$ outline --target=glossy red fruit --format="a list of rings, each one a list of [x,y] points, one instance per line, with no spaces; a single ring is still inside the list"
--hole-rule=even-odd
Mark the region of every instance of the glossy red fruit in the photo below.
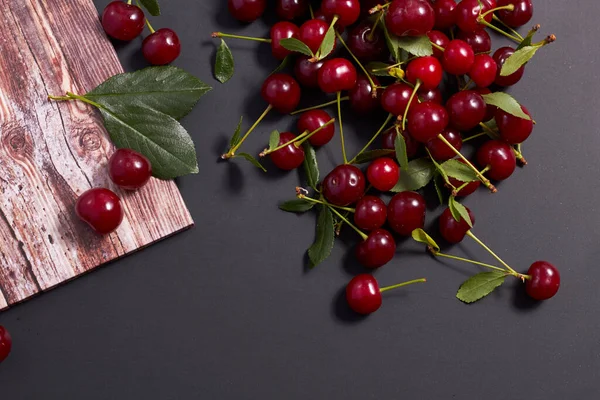
[[[177,34],[172,30],[168,28],[163,28],[156,31],[144,39],[142,46],[143,57],[152,65],[164,65],[169,64],[179,57],[181,50],[181,45]]]
[[[430,41],[444,49],[449,44],[450,40],[447,35],[440,31],[433,30],[429,32],[428,31],[427,35]],[[433,46],[433,56],[440,60],[443,58],[444,51],[437,48],[437,47]]]
[[[490,104],[486,104],[486,114],[483,121],[488,121],[494,118],[495,112],[497,108],[497,107],[494,106]],[[478,93],[483,96],[484,95],[492,93],[490,92],[492,91],[487,88],[475,88],[477,89],[473,89]]]
[[[457,4],[455,0],[436,0],[432,2],[432,7],[434,11],[435,19],[435,29],[444,30],[448,29],[454,26],[456,22],[456,13],[455,11]]]
[[[316,53],[320,47],[327,31],[329,27],[328,23],[322,20],[316,19],[311,19],[302,24],[299,29],[298,39],[308,46],[314,54]]]
[[[445,108],[438,104],[430,102],[422,102],[411,107],[408,114],[408,122],[407,127],[410,134],[414,139],[422,143],[426,143],[442,132],[448,125],[449,120],[447,112]]]
[[[356,85],[357,79],[357,73],[355,68],[350,61],[343,58],[336,58],[327,60],[319,70],[318,77],[319,86],[324,93],[336,93],[346,90],[350,90]]]
[[[406,84],[402,83],[395,83],[388,86],[381,95],[381,107],[387,112],[397,116],[403,116],[410,99],[413,92],[413,88]],[[413,97],[411,104],[411,106],[417,104],[417,98]]]
[[[395,195],[390,201],[388,205],[388,224],[395,232],[403,236],[410,236],[413,230],[424,227],[425,222],[426,206],[424,198],[419,194],[415,192],[402,192]]]
[[[318,129],[333,119],[326,111],[318,109],[304,112],[300,117],[297,124],[298,132],[312,132]],[[308,140],[313,146],[322,146],[328,143],[333,137],[335,133],[335,125],[332,123],[311,136]]]
[[[294,24],[290,22],[284,21],[275,23],[270,30],[271,46],[271,50],[273,57],[279,60],[284,60],[287,56],[292,54],[292,52],[284,48],[280,43],[282,39],[295,38],[299,37],[299,28]]]
[[[459,222],[454,218],[449,208],[446,208],[440,217],[439,222],[440,233],[447,242],[454,244],[461,242],[464,238],[466,234],[471,228],[471,227],[466,220],[462,218]],[[475,224],[475,218],[470,209],[466,207],[466,208],[473,225]]]
[[[368,238],[356,245],[355,253],[356,257],[360,264],[367,268],[373,269],[381,267],[391,261],[395,255],[396,245],[394,238],[387,230],[381,229],[376,229],[369,233]]]
[[[261,17],[264,12],[266,8],[267,2],[266,0],[228,0],[228,8],[231,15],[236,19],[242,22],[252,22]]]
[[[441,91],[437,88],[433,88],[435,89],[419,89],[418,93],[418,97],[422,102],[429,101],[434,102],[432,103],[442,104],[443,102],[443,97]]]
[[[337,167],[328,174],[323,181],[323,193],[325,198],[331,203],[338,206],[347,206],[356,202],[364,195],[365,187],[365,178],[363,173],[360,169],[353,165],[345,164]]]
[[[486,30],[476,30],[478,31],[468,32],[458,31],[456,38],[465,41],[473,50],[475,54],[482,53],[486,53],[490,51],[492,43],[491,38],[489,34]]]
[[[385,18],[385,23],[388,31],[398,36],[421,36],[433,29],[435,21],[435,16],[434,11],[428,1],[424,0],[393,0],[389,6]]]
[[[117,230],[123,219],[123,211],[121,206],[120,199],[115,193],[108,189],[102,188],[94,188],[83,193],[78,199],[75,206],[77,215],[81,220],[85,222],[95,231],[100,234],[107,234]]]
[[[504,180],[511,176],[516,167],[516,157],[511,146],[504,142],[496,140],[490,140],[482,145],[478,150],[476,155],[477,161],[480,167],[483,168],[490,166],[489,170],[486,174],[490,179],[497,180]]]
[[[449,160],[456,157],[456,153],[445,143],[437,137],[435,137],[425,144],[434,160],[441,162]],[[459,131],[451,128],[447,128],[442,132],[442,136],[449,142],[450,142],[455,149],[460,151],[463,143],[462,138]]]
[[[387,49],[384,37],[380,29],[373,31],[373,24],[368,21],[365,21],[354,28],[350,31],[346,42],[350,50],[359,60],[367,62],[376,60],[382,58],[385,54]]]
[[[321,60],[316,62],[309,61],[310,57],[306,56],[298,56],[294,68],[294,74],[296,78],[301,85],[305,87],[312,88],[318,88],[318,72],[320,68],[321,68],[325,61]]]
[[[471,69],[473,65],[475,56],[471,47],[465,42],[459,39],[451,40],[448,44],[445,49],[442,60],[442,64],[445,71],[450,74],[457,75],[463,75],[468,73]]]
[[[350,308],[357,313],[365,315],[370,314],[378,310],[381,306],[382,302],[382,298],[379,286],[377,281],[371,274],[360,274],[353,278],[348,284],[346,288],[346,299]]]
[[[411,158],[417,155],[420,147],[420,143],[416,141],[409,135],[407,131],[402,131],[401,127],[398,127],[398,131],[403,137],[406,145],[406,149],[407,157]],[[386,149],[395,150],[395,143],[397,135],[396,127],[390,127],[382,136],[382,147]]]
[[[385,224],[387,217],[387,207],[383,200],[375,196],[365,195],[356,203],[354,217],[354,223],[358,228],[366,231],[370,231],[381,227]]]
[[[261,89],[261,97],[276,110],[283,114],[288,114],[296,109],[300,101],[301,91],[300,87],[296,80],[288,74],[280,73],[276,73],[267,77],[264,82]]]
[[[484,29],[485,25],[478,23],[478,19],[479,15],[484,13],[487,11],[492,9],[489,4],[489,3],[482,1],[484,7],[480,7],[479,0],[463,0],[457,5],[455,13],[456,23],[458,25],[459,29],[465,32],[471,32]],[[484,18],[489,23],[491,23],[492,17],[491,13]]]
[[[349,102],[352,110],[360,115],[366,115],[371,113],[380,107],[380,101],[377,95],[374,96],[374,90],[370,82],[365,75],[358,75],[356,85],[348,92]],[[378,87],[379,83],[376,77],[372,76],[373,83]]]
[[[279,18],[286,20],[291,20],[302,17],[307,13],[308,9],[308,0],[276,0],[276,12]]]
[[[371,162],[367,170],[367,178],[371,185],[376,189],[383,192],[391,190],[397,183],[400,176],[400,170],[398,164],[392,158],[386,157],[381,157]]]
[[[145,19],[144,13],[140,8],[135,5],[128,4],[122,1],[113,1],[107,5],[102,14],[102,25],[107,35],[115,39],[125,41],[131,41],[140,35],[144,29]]]
[[[503,87],[511,86],[519,82],[523,75],[524,74],[525,66],[520,67],[517,71],[510,75],[506,76],[502,76],[500,75],[502,67],[506,61],[515,51],[512,47],[502,47],[497,49],[493,55],[493,59],[496,61],[497,67],[497,75],[495,81],[496,84]]]
[[[446,109],[448,113],[451,126],[461,131],[467,131],[472,129],[479,125],[484,120],[487,110],[485,101],[479,93],[471,90],[460,91],[451,96],[446,105]]]
[[[558,292],[560,285],[560,275],[558,270],[550,263],[543,261],[537,261],[531,265],[527,273],[532,278],[525,281],[527,295],[536,300],[546,300],[551,298]]]
[[[469,75],[472,80],[477,86],[482,88],[490,86],[495,81],[497,73],[497,65],[494,59],[490,55],[486,54],[477,54],[475,56],[473,65],[470,71],[469,70]]]
[[[296,144],[292,143],[270,154],[270,157],[272,161],[279,169],[287,171],[294,170],[304,163],[305,155],[304,149],[300,146],[296,146]],[[290,132],[281,132],[278,147],[295,139],[297,136]]]
[[[517,28],[526,24],[530,21],[533,15],[533,5],[531,0],[498,0],[498,6],[505,6],[511,4],[515,6],[514,11],[504,10],[497,11],[497,15],[500,20],[510,27]]]
[[[360,15],[360,4],[358,0],[322,0],[321,5],[321,12],[330,22],[336,15],[338,18],[337,24],[341,26],[346,27],[355,23]]]
[[[152,169],[150,161],[143,155],[131,149],[117,149],[111,157],[108,164],[109,168],[109,175],[112,181],[121,188],[129,190],[135,190],[144,186],[149,180],[152,173]]]
[[[11,351],[12,347],[12,339],[10,333],[2,326],[0,326],[0,363],[4,361],[9,355]]]
[[[533,130],[533,123],[532,119],[527,120],[522,118],[517,117],[500,109],[496,109],[495,116],[496,122],[502,139],[510,144],[518,144],[524,142],[531,134]],[[525,106],[521,106],[522,111],[531,118],[531,115]]]
[[[481,185],[481,181],[479,180],[474,181],[470,182],[456,193],[456,197],[466,197],[470,195],[476,191]],[[454,187],[458,189],[462,187],[465,182],[463,182],[449,176],[449,181]],[[458,161],[464,163],[460,158]]]
[[[407,65],[406,74],[406,79],[414,85],[419,79],[422,83],[420,88],[429,89],[433,89],[438,87],[443,77],[443,71],[442,66],[436,57],[431,56],[424,57],[420,57],[413,60]]]

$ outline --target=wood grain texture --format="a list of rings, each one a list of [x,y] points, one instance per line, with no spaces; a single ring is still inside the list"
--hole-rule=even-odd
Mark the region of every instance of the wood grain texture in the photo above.
[[[130,193],[119,191],[108,178],[106,165],[113,148],[97,111],[80,102],[48,102],[48,94],[61,95],[66,92],[85,93],[113,75],[123,72],[112,45],[102,30],[96,9],[90,0],[0,0],[0,143],[0,310],[7,307],[194,224],[174,182],[152,179],[148,185],[138,192]],[[78,196],[91,187],[108,187],[121,196],[125,214],[124,222],[115,233],[101,238],[75,217],[74,205]]]

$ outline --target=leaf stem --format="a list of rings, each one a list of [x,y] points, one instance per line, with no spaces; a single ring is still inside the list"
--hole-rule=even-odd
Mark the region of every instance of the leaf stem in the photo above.
[[[252,132],[266,116],[270,112],[273,107],[269,103],[269,105],[261,115],[240,140],[235,146],[230,149],[227,153],[222,155],[222,159],[228,159],[234,156],[236,151],[238,150],[241,145],[247,138]]]
[[[53,96],[49,95],[48,98],[50,100],[59,101],[63,101],[78,100],[93,106],[97,108],[102,108],[104,107],[100,104],[95,102],[83,96],[80,96],[75,94],[71,92],[67,92],[65,96]]]
[[[508,270],[512,274],[516,276],[520,275],[519,274],[498,256],[487,246],[480,240],[469,230],[466,234],[481,246],[489,253]]]
[[[374,33],[380,22],[383,15],[383,12],[380,12],[377,17],[371,29],[371,30],[367,36],[368,41],[373,41],[373,39]]]
[[[353,208],[337,206],[322,200],[315,199],[307,196],[302,193],[301,193],[296,196],[300,199],[308,201],[316,204],[320,204],[329,207],[335,208],[352,213],[354,213],[355,209]]]
[[[336,99],[337,100],[332,100],[332,101],[317,105],[294,111],[294,112],[290,113],[290,115],[295,115],[308,111],[324,108],[328,106],[335,105],[337,104],[338,100]],[[345,96],[340,99],[340,101],[345,101],[349,100],[349,96]]]
[[[410,108],[410,106],[417,93],[417,92],[420,87],[422,83],[420,79],[417,79],[416,83],[414,87],[406,107],[404,113],[402,120],[402,130],[405,131],[406,120],[408,112]]]
[[[500,271],[507,272],[505,269],[499,267],[469,259],[457,256],[447,254],[439,252],[432,252],[433,255],[437,257],[437,256],[455,260],[480,266]]]
[[[337,107],[339,124],[342,152],[344,164],[348,164],[347,156],[346,155],[345,142],[343,132],[343,127],[341,111],[341,92],[337,92]]]
[[[262,42],[263,43],[271,43],[271,39],[253,37],[238,35],[228,34],[220,32],[213,32],[210,37],[217,38],[229,38],[246,40]]]
[[[394,116],[392,115],[394,114],[389,114],[385,121],[367,143],[349,163],[351,164],[355,163],[357,158],[363,153],[365,152],[381,133],[385,128]]]
[[[505,23],[499,18],[494,14],[493,16],[493,20],[500,23],[502,25],[507,29],[511,32],[510,33],[517,37],[522,41],[524,40],[524,39],[521,34],[509,26]]]
[[[386,287],[380,288],[380,292],[382,293],[387,291],[406,286],[417,283],[422,283],[426,282],[426,278],[419,278],[421,279],[417,279]]]
[[[432,41],[430,41],[431,45],[437,49],[443,52],[445,51],[445,48],[437,44]]]
[[[336,31],[336,36],[341,43],[345,48],[353,59],[358,65],[360,69],[361,69],[368,79],[373,91],[372,93],[374,97],[374,99],[377,95],[377,87],[371,77],[369,73],[363,65],[357,58],[350,49],[345,42],[340,34]]]

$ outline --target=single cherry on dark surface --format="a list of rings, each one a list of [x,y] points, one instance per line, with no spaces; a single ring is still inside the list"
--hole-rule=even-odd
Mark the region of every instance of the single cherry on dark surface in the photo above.
[[[267,77],[264,82],[261,89],[261,96],[267,103],[282,114],[288,114],[296,109],[300,101],[301,91],[299,84],[294,78],[287,74],[281,73],[276,73]]]
[[[374,89],[372,84],[366,76],[361,74],[362,75],[358,75],[356,83],[354,87],[348,91],[349,102],[352,110],[358,114],[362,115],[366,115],[371,113],[380,107],[380,101],[377,94],[377,89]],[[376,77],[372,76],[371,79],[376,86],[379,86],[379,81]]]
[[[433,9],[427,0],[393,0],[389,5],[385,18],[385,23],[388,30],[395,35],[400,36],[421,36],[433,29],[435,22],[435,14]]]
[[[524,142],[532,133],[534,125],[529,112],[525,106],[520,106],[523,112],[531,118],[529,120],[515,116],[500,109],[497,109],[495,113],[495,118],[501,138],[509,144],[518,144]]]
[[[446,208],[439,219],[439,226],[442,237],[448,242],[454,244],[461,242],[464,238],[466,234],[471,228],[471,227],[465,219],[461,218],[458,222],[451,213],[450,208]],[[465,207],[473,225],[475,224],[475,218],[470,209]]]
[[[400,170],[398,164],[392,158],[386,157],[381,157],[371,162],[367,170],[367,178],[370,184],[376,189],[383,192],[391,190],[397,183],[400,176]]]
[[[433,159],[439,162],[447,161],[455,157],[457,155],[450,146],[449,146],[439,138],[435,137],[425,144]],[[459,151],[462,147],[463,143],[461,135],[458,130],[450,128],[446,128],[441,134],[452,146],[455,149]]]
[[[12,338],[10,334],[6,328],[0,325],[0,363],[7,359],[11,351],[12,347]]]
[[[408,131],[414,139],[422,143],[426,143],[442,132],[448,125],[449,119],[448,114],[445,108],[439,104],[431,102],[423,102],[411,106],[408,115]]]
[[[391,261],[395,255],[396,247],[395,241],[391,233],[384,229],[375,229],[369,233],[368,238],[357,244],[355,251],[356,257],[360,264],[367,268],[373,269],[381,267]]]
[[[140,35],[144,29],[145,19],[144,13],[137,5],[128,4],[122,1],[113,1],[107,5],[102,14],[102,25],[107,35],[115,39],[125,41],[131,41]]]
[[[359,274],[352,279],[348,284],[346,288],[346,299],[349,306],[352,310],[360,314],[366,315],[375,312],[381,307],[382,301],[382,297],[377,280],[371,274]]]
[[[270,156],[272,161],[279,169],[287,171],[293,170],[299,167],[304,162],[305,156],[304,150],[301,146],[297,146],[294,142],[284,147],[271,153]],[[281,146],[295,139],[297,136],[290,132],[281,132],[278,146]]]
[[[558,292],[560,285],[560,275],[555,266],[545,261],[537,261],[531,265],[527,273],[529,277],[525,283],[527,294],[532,298],[540,301],[550,299]]]
[[[129,190],[136,190],[144,186],[149,180],[152,173],[152,169],[150,161],[143,155],[131,149],[119,149],[114,152],[109,161],[108,165],[110,178],[115,184],[124,189]]]
[[[326,111],[318,109],[316,110],[310,110],[303,113],[300,117],[297,123],[298,132],[311,132],[315,131],[323,126],[328,122],[333,119]],[[333,137],[335,133],[335,128],[334,124],[329,124],[316,133],[310,136],[308,140],[313,146],[322,146],[328,143]]]
[[[451,96],[445,105],[449,116],[450,125],[461,131],[467,131],[472,129],[479,125],[484,120],[487,110],[486,104],[482,96],[478,93],[471,90],[460,91]]]
[[[142,52],[145,59],[152,65],[164,65],[169,64],[179,57],[181,50],[181,46],[179,38],[175,32],[168,28],[163,28],[156,31],[144,39],[142,46]]]
[[[302,17],[307,13],[308,9],[308,0],[277,0],[275,9],[277,14],[279,18],[286,20],[291,20]]]
[[[360,229],[370,231],[382,227],[385,223],[387,219],[387,207],[384,201],[378,197],[370,195],[365,195],[355,204],[354,223]]]
[[[487,174],[488,177],[494,180],[504,180],[510,177],[513,173],[516,167],[516,157],[511,146],[502,141],[496,140],[490,140],[482,145],[477,151],[476,157],[478,163],[481,168],[489,167]]]
[[[502,67],[506,61],[511,55],[515,53],[514,49],[510,47],[502,47],[494,51],[493,58],[496,62],[497,66],[497,75],[495,81],[496,84],[500,86],[505,87],[511,86],[519,82],[523,75],[525,70],[525,66],[521,66],[517,71],[507,76],[500,75],[501,73]]]
[[[392,230],[403,236],[410,236],[414,229],[423,228],[425,223],[426,207],[425,200],[419,193],[413,192],[402,192],[395,195],[390,201],[388,205],[388,223]]]
[[[265,10],[267,5],[267,0],[228,0],[228,8],[231,15],[236,19],[242,22],[252,22],[261,17]]]
[[[123,212],[119,197],[115,193],[108,189],[102,188],[94,188],[83,193],[78,199],[75,207],[77,216],[83,221],[87,223],[93,230],[102,235],[110,233],[117,229],[123,220]]]
[[[356,85],[357,79],[357,73],[355,68],[350,61],[343,58],[332,58],[334,59],[327,60],[319,70],[318,77],[319,86],[324,93],[337,93],[346,90],[351,90]]]
[[[335,168],[327,175],[323,181],[323,194],[327,201],[338,206],[347,206],[356,202],[364,195],[366,184],[366,180],[362,171],[356,166],[348,164],[344,164]]]

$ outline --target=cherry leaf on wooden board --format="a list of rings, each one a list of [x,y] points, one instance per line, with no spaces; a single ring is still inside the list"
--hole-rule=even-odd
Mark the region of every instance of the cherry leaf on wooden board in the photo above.
[[[495,106],[501,109],[506,112],[523,119],[529,120],[531,119],[522,109],[520,104],[513,97],[506,93],[502,92],[495,92],[488,94],[482,95],[486,103],[486,104]]]
[[[219,82],[224,83],[228,81],[232,77],[234,73],[234,59],[232,54],[228,46],[225,41],[221,38],[221,43],[218,49],[216,54],[215,65],[214,69],[215,77]]]
[[[477,181],[479,179],[476,173],[470,168],[465,164],[461,162],[456,159],[451,159],[441,164],[441,168],[446,175],[446,176],[454,178],[464,183],[469,182]]]
[[[294,52],[300,53],[310,57],[314,57],[313,53],[307,45],[301,41],[295,38],[288,38],[280,40],[280,45],[287,50]]]
[[[542,46],[540,45],[524,46],[508,57],[502,67],[500,72],[500,76],[508,76],[514,73],[518,70],[529,61]]]
[[[458,222],[465,220],[472,229],[473,224],[469,214],[466,208],[462,204],[457,201],[454,196],[451,196],[449,200],[449,208],[454,219]]]
[[[399,133],[398,126],[395,127],[397,133],[395,141],[395,148],[396,158],[400,166],[403,171],[409,171],[409,163],[408,159],[406,143],[405,139],[403,135]]]
[[[433,54],[433,48],[431,43],[427,35],[412,37],[403,37],[397,38],[397,43],[398,47],[415,56],[419,57],[428,56]]]
[[[281,203],[279,206],[280,209],[287,212],[298,213],[303,213],[308,211],[312,209],[315,205],[315,203],[306,200],[300,199],[291,200]]]
[[[202,95],[210,91],[211,87],[207,85],[194,76],[179,68],[171,66],[160,66],[156,67],[150,67],[134,72],[120,74],[113,76],[85,95],[85,97],[110,109],[115,105],[129,105],[149,108],[168,115],[178,120],[188,114],[196,104]]]
[[[396,151],[389,149],[377,149],[365,151],[356,157],[354,163],[357,164],[363,164],[369,162],[373,160],[381,157],[393,155]]]
[[[413,160],[408,163],[408,170],[401,170],[400,178],[398,182],[391,191],[395,192],[412,191],[417,190],[427,185],[433,178],[435,171],[435,167],[430,160],[423,158]]]
[[[466,280],[460,287],[457,293],[456,297],[460,300],[466,303],[472,303],[481,299],[489,294],[498,287],[503,284],[506,278],[507,274],[506,272],[498,271],[491,271],[487,272],[483,272],[473,276]]]
[[[334,223],[332,214],[329,208],[330,207],[322,206],[317,219],[316,236],[315,241],[312,246],[308,250],[308,254],[311,268],[316,266],[325,260],[331,253],[335,240]]]
[[[433,238],[430,237],[423,229],[419,228],[414,230],[413,231],[411,235],[413,239],[414,240],[420,243],[426,244],[426,245],[434,250],[434,252],[439,252],[440,248]]]
[[[304,148],[305,154],[305,159],[303,165],[307,180],[308,185],[317,191],[317,185],[319,181],[320,174],[316,157],[316,153],[314,149],[307,140],[302,144]]]

